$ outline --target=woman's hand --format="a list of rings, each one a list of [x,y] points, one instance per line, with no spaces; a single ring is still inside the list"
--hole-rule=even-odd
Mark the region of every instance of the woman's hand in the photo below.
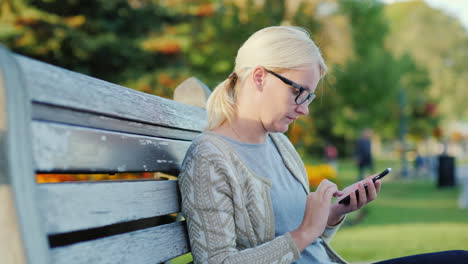
[[[347,205],[337,203],[342,199],[337,199],[337,201],[332,205],[327,223],[329,226],[333,226],[339,223],[345,214],[358,210],[368,203],[376,199],[379,192],[381,188],[381,180],[377,180],[375,183],[371,180],[377,175],[373,175],[348,187],[343,190],[343,195],[339,195],[342,197],[345,197],[350,194],[350,203]],[[359,190],[358,199],[355,193],[355,189]],[[367,194],[364,187],[367,183]]]
[[[336,186],[337,185],[328,180],[323,180],[319,185],[316,191],[308,194],[305,211],[303,220],[299,228],[291,232],[291,235],[295,241],[297,246],[301,251],[319,237],[325,230],[331,209],[331,201],[332,197],[341,195]]]

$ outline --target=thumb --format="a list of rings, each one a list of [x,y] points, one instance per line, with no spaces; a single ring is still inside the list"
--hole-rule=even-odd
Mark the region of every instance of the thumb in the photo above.
[[[335,197],[339,197],[343,195],[345,193],[341,191],[337,191],[332,195]]]

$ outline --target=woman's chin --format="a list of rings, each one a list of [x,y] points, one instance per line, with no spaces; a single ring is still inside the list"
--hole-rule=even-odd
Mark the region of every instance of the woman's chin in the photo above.
[[[275,132],[282,133],[283,133],[287,132],[289,128],[289,124],[286,124],[276,127]]]
[[[268,126],[266,126],[268,132],[273,133],[283,133],[287,132],[291,123],[292,122],[277,122],[273,123]]]

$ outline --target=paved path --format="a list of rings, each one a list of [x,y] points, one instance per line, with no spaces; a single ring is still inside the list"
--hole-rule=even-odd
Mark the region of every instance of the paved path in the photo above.
[[[462,187],[462,191],[459,198],[459,207],[462,208],[468,208],[468,165],[464,165],[462,166],[458,166],[457,169],[457,183],[459,183]]]

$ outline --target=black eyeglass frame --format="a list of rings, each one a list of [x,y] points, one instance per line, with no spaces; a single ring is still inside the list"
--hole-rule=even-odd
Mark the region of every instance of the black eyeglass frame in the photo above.
[[[307,101],[308,101],[308,105],[316,98],[316,94],[315,93],[311,93],[309,90],[298,84],[281,75],[274,72],[270,70],[266,69],[265,69],[267,72],[272,74],[278,78],[286,84],[291,86],[297,89],[299,89],[299,92],[295,99],[295,103],[298,105],[300,105]],[[304,98],[301,102],[298,102],[298,100],[301,95],[304,91],[308,93],[308,96]]]

